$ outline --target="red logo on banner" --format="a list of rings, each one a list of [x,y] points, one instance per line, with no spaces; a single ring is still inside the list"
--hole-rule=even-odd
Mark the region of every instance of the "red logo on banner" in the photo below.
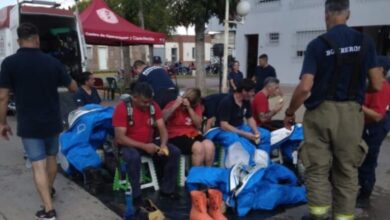
[[[114,24],[118,23],[119,22],[118,19],[115,14],[111,11],[105,8],[101,8],[96,11],[97,14],[100,19],[107,23]]]

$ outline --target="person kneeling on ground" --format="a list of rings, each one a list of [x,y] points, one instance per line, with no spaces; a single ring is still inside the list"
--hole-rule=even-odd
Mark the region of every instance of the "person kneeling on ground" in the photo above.
[[[201,91],[197,88],[193,88],[187,90],[182,97],[178,97],[175,101],[171,101],[163,110],[163,115],[164,119],[167,123],[167,127],[169,136],[169,142],[179,147],[184,154],[188,155],[192,155],[192,165],[195,166],[203,166],[201,165],[211,166],[213,162],[215,149],[213,142],[204,139],[199,130],[200,130],[202,122],[202,108],[200,103],[201,101]]]
[[[121,149],[122,154],[124,159],[127,164],[127,170],[133,191],[134,204],[137,205],[141,200],[140,178],[141,160],[141,155],[150,155],[162,168],[162,179],[160,183],[160,195],[174,199],[179,197],[175,192],[176,180],[178,172],[178,166],[181,151],[173,145],[167,143],[168,135],[159,106],[152,100],[153,94],[153,90],[146,82],[137,83],[133,86],[131,96],[129,100],[122,101],[117,105],[113,115],[113,125],[115,128],[115,140]],[[154,139],[154,128],[157,128],[160,135],[160,140]]]

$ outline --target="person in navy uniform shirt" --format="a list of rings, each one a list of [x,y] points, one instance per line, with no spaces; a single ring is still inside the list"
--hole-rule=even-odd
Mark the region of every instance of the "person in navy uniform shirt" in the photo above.
[[[167,103],[171,101],[176,99],[178,95],[178,89],[172,81],[169,76],[163,68],[159,66],[147,66],[142,60],[136,60],[133,65],[133,70],[139,75],[138,82],[145,82],[149,84],[153,88],[154,96],[154,101],[158,103],[159,107],[163,109]]]
[[[236,90],[239,84],[243,79],[243,75],[241,71],[239,69],[240,65],[238,61],[234,61],[232,68],[232,71],[228,74],[229,88],[229,92],[232,93]]]
[[[94,85],[95,80],[93,74],[90,72],[86,71],[81,74],[79,80],[78,80],[80,85],[77,91],[74,96],[74,101],[78,107],[83,106],[87,104],[99,104],[101,103],[101,99]]]
[[[347,219],[354,219],[355,208],[358,189],[358,169],[364,158],[367,147],[362,140],[364,121],[364,115],[362,109],[366,87],[366,79],[369,75],[369,90],[374,91],[380,90],[382,85],[382,74],[377,67],[377,58],[373,41],[367,36],[347,26],[346,23],[350,15],[349,0],[325,0],[325,17],[327,32],[311,41],[307,46],[299,83],[294,92],[289,106],[285,112],[284,124],[287,128],[291,128],[295,118],[294,114],[304,101],[306,109],[303,122],[304,130],[304,140],[299,150],[299,157],[305,170],[305,182],[308,200],[309,215],[302,219],[328,219],[330,208],[332,208],[332,219],[336,220]]]
[[[242,80],[233,94],[230,94],[222,99],[219,104],[218,109],[217,125],[219,125],[223,130],[233,132],[252,141],[256,141],[260,139],[260,134],[256,126],[256,123],[253,117],[252,112],[250,100],[255,95],[254,90],[255,84],[249,79]],[[247,122],[252,131],[250,132],[241,130],[239,127],[244,125],[244,119],[247,119]]]

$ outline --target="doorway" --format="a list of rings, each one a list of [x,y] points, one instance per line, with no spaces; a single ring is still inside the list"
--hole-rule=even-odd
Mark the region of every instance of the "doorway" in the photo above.
[[[108,47],[104,46],[99,46],[98,49],[99,66],[99,70],[107,70],[108,68]]]
[[[254,76],[256,65],[257,67],[258,46],[258,42],[259,38],[258,34],[254,34],[252,35],[246,35],[247,43],[247,75],[246,73],[247,78],[252,78],[253,74]]]

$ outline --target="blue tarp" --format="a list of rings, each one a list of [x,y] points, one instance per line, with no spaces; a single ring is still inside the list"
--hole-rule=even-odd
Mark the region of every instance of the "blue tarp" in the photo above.
[[[229,178],[232,169],[203,167],[192,167],[186,181],[188,191],[196,190],[205,187],[218,189],[223,193],[223,197],[227,204],[236,210],[238,216],[244,216],[251,210],[271,210],[280,205],[292,205],[307,202],[305,194],[306,194],[305,187],[297,185],[297,179],[293,172],[281,165],[277,164],[273,164],[268,167],[257,170],[249,179],[238,195],[232,196],[234,193],[229,189],[231,188]]]
[[[225,131],[217,127],[209,131],[205,134],[205,138],[212,140],[214,143],[222,145],[226,149],[234,143],[239,142],[250,155],[249,164],[254,165],[253,157],[256,149],[261,149],[270,154],[270,132],[267,130],[262,128],[258,128],[261,137],[260,142],[258,145],[239,135],[237,133]],[[238,129],[250,132],[252,131],[250,127],[246,125],[241,125]]]
[[[81,110],[85,110],[88,112],[76,118],[68,130],[60,135],[60,139],[61,151],[72,166],[81,172],[88,167],[100,168],[102,162],[96,151],[97,148],[102,146],[102,145],[106,139],[107,134],[113,135],[112,116],[114,109],[111,107],[104,107],[100,105],[92,104],[83,106]]]

